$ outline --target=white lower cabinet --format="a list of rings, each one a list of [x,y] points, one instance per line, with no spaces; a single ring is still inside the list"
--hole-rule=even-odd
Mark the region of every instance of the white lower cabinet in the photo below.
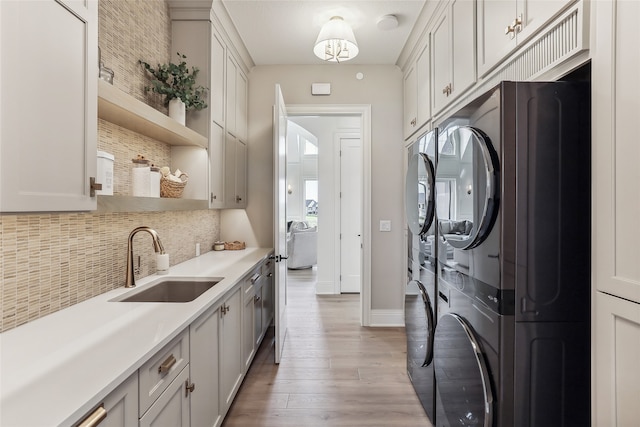
[[[139,427],[161,427],[190,427],[189,388],[190,384],[189,379],[189,368],[187,365],[170,384],[148,410],[140,419]]]
[[[267,260],[252,269],[227,295],[224,299],[203,313],[182,332],[155,354],[75,425],[102,418],[99,426],[116,427],[151,426],[182,427],[219,427],[228,411],[261,342],[273,314],[273,271],[272,262]]]
[[[190,369],[191,375],[197,387],[191,395],[191,422],[194,427],[210,427],[219,426],[222,421],[219,398],[219,344],[220,306],[206,312],[190,325]]]

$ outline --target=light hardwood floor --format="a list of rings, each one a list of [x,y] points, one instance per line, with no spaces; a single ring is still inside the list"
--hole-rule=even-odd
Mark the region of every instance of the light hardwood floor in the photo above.
[[[290,271],[288,282],[288,332],[280,365],[275,365],[272,338],[265,339],[223,424],[224,427],[244,426],[306,426],[431,426],[406,374],[406,346],[404,328],[361,328],[359,321],[359,295],[315,296],[315,275],[310,270]]]

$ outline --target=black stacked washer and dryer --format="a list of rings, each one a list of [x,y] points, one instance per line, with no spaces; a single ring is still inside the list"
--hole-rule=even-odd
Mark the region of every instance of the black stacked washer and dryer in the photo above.
[[[435,392],[435,414],[429,416],[436,426],[590,426],[590,221],[591,198],[590,93],[588,84],[573,82],[504,82],[439,123],[438,149],[435,185],[435,251],[437,260],[435,291],[437,311],[432,346]]]

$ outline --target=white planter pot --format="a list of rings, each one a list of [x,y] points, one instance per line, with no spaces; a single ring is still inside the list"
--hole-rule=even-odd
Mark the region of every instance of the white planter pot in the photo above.
[[[176,98],[169,101],[169,117],[175,120],[182,125],[186,125],[186,108],[184,103],[180,98]]]

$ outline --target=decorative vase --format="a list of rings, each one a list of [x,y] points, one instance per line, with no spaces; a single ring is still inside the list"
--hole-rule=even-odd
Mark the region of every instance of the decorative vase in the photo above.
[[[169,101],[169,117],[175,120],[182,125],[186,125],[186,107],[183,101],[178,98],[174,98]]]

